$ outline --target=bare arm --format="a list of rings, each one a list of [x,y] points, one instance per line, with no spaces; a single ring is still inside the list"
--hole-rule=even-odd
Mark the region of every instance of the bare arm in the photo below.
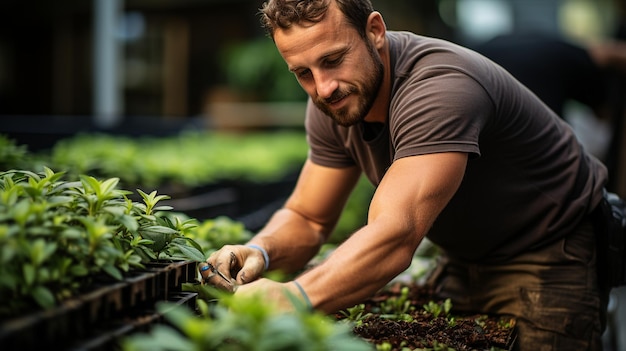
[[[355,167],[338,169],[319,166],[307,161],[303,168],[299,179],[294,191],[282,209],[276,212],[266,225],[250,242],[266,249],[270,258],[270,269],[279,269],[286,272],[293,272],[302,268],[319,250],[321,245],[327,240],[335,226],[346,202],[360,175],[359,169]]]
[[[459,153],[446,153],[410,157],[398,160],[391,166],[377,190],[371,204],[367,225],[353,235],[344,243],[324,262],[317,267],[307,272],[296,280],[303,286],[315,308],[330,313],[353,305],[370,296],[409,266],[415,250],[441,211],[456,191],[463,177],[468,155]]]
[[[316,267],[304,273],[296,279],[305,290],[314,308],[329,313],[351,306],[369,297],[409,266],[415,250],[441,211],[456,191],[463,178],[468,155],[461,153],[441,153],[403,158],[393,163],[378,188],[370,205],[368,224],[355,233],[334,251],[328,259]],[[266,249],[269,255],[272,269],[281,269],[291,273],[301,268],[318,252],[320,245],[329,237],[350,192],[358,179],[359,173],[357,168],[341,169],[326,168],[307,162],[294,192],[286,204],[250,242]],[[290,305],[284,294],[285,290],[295,294],[300,294],[293,283],[279,283],[261,279],[251,282],[262,271],[251,267],[250,279],[246,275],[247,266],[256,268],[263,257],[253,249],[236,246],[227,246],[209,258],[219,269],[221,264],[228,264],[228,252],[234,252],[238,261],[246,263],[237,276],[238,284],[247,283],[238,287],[236,295],[245,296],[260,294],[269,301],[276,301],[286,309]]]

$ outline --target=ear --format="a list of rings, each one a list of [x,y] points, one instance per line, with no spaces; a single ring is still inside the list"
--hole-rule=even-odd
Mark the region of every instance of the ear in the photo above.
[[[380,49],[384,46],[385,40],[386,26],[381,14],[375,11],[370,14],[368,18],[366,30],[366,34],[369,39],[375,47],[376,49]]]

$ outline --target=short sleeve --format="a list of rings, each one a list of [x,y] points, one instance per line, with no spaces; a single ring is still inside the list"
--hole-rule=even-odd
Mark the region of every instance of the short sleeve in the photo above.
[[[432,68],[415,75],[398,90],[392,101],[390,127],[395,154],[394,159],[410,156],[442,152],[467,152],[472,158],[480,155],[479,141],[480,133],[484,125],[494,113],[494,104],[484,88],[471,77],[463,72],[453,68],[443,66]]]

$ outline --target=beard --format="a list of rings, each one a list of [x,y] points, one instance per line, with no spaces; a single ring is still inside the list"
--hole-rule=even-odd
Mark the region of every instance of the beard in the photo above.
[[[377,96],[383,81],[384,71],[383,63],[373,45],[367,40],[365,40],[369,55],[369,59],[362,70],[367,73],[361,86],[353,85],[347,88],[339,88],[333,92],[331,96],[327,98],[319,98],[313,99],[314,104],[324,113],[334,120],[338,124],[345,127],[351,126],[363,121],[365,117],[372,107]],[[340,109],[334,110],[328,105],[343,98],[351,94],[357,96],[357,103],[356,110],[351,112],[349,106]]]

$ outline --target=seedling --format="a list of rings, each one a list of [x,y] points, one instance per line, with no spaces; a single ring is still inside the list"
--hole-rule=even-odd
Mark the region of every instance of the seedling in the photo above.
[[[358,304],[354,306],[341,311],[340,313],[345,317],[345,319],[355,324],[356,327],[362,324],[366,318],[372,315],[371,313],[365,311],[365,304]]]
[[[193,240],[184,237],[179,229],[188,229],[188,223],[165,220],[153,211],[166,209],[154,206],[162,197],[152,194],[146,197],[148,204],[141,204],[130,201],[127,196],[131,192],[117,189],[119,178],[100,180],[83,174],[78,181],[63,181],[64,173],[46,168],[40,173],[23,170],[13,170],[0,173],[0,299],[4,302],[0,307],[0,316],[13,315],[31,307],[34,303],[43,308],[53,307],[56,303],[74,294],[79,288],[90,284],[93,278],[103,274],[119,279],[132,268],[140,268],[149,261],[161,258],[184,258],[203,262],[204,254]],[[150,214],[145,213],[150,207]]]
[[[447,299],[442,303],[437,303],[433,301],[429,301],[428,304],[423,305],[424,310],[429,313],[435,318],[438,318],[439,316],[447,318],[450,314],[450,311],[452,307],[451,299]]]
[[[391,297],[383,302],[382,302],[380,306],[381,310],[381,318],[384,318],[396,320],[412,321],[413,319],[410,314],[412,312],[416,309],[411,304],[409,297],[409,288],[405,286],[401,290],[400,295],[396,297]]]

